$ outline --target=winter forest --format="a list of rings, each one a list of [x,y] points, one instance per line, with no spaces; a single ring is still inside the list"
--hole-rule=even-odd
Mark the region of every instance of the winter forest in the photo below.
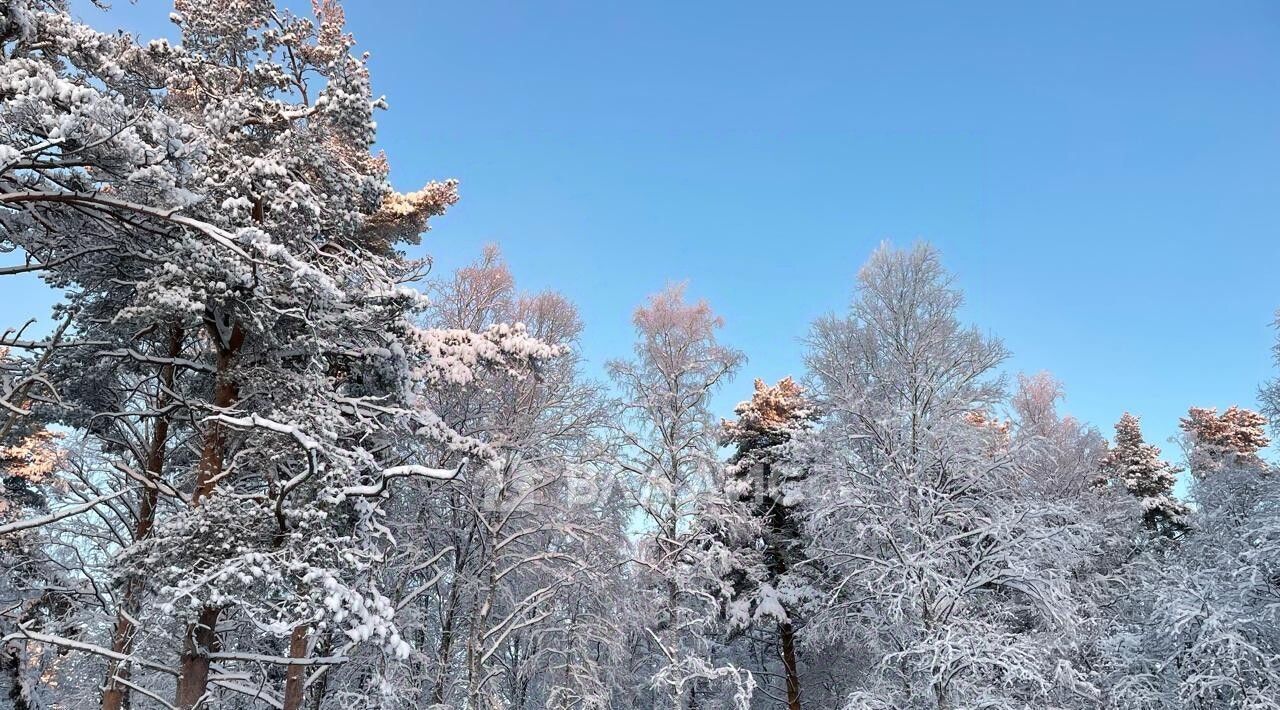
[[[946,269],[946,255],[925,243],[885,243],[851,272],[848,307],[814,322],[802,344],[805,369],[777,382],[757,380],[712,306],[672,284],[634,307],[634,341],[597,373],[582,360],[580,311],[560,293],[522,291],[498,247],[475,245],[475,261],[447,274],[405,254],[458,201],[458,182],[445,176],[408,193],[390,187],[389,157],[373,150],[380,99],[337,0],[314,0],[307,16],[258,0],[174,2],[179,44],[93,28],[74,18],[66,0],[2,0],[0,10],[0,233],[4,277],[34,277],[59,296],[52,313],[8,302],[0,359],[0,706],[22,710],[702,708],[1280,710],[1280,476],[1269,459],[1269,424],[1280,424],[1280,384],[1261,384],[1258,408],[1187,406],[1176,441],[1161,449],[1134,415],[1090,425],[1063,412],[1063,386],[1050,374],[1006,374],[1003,342],[962,316],[963,284]],[[716,417],[710,400],[725,391],[742,400],[731,419]]]

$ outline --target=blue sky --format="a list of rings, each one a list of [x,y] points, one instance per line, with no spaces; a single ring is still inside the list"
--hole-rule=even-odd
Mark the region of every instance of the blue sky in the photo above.
[[[588,326],[583,349],[594,367],[630,351],[630,310],[668,280],[686,280],[725,317],[724,339],[751,357],[745,373],[716,403],[723,415],[748,392],[751,377],[775,378],[801,370],[801,338],[814,317],[847,305],[856,270],[879,241],[931,240],[968,295],[965,317],[1005,339],[1013,354],[1009,370],[1050,370],[1066,382],[1067,409],[1109,431],[1126,408],[1142,416],[1149,438],[1163,445],[1188,405],[1254,404],[1257,385],[1272,375],[1270,323],[1280,300],[1275,278],[1280,247],[1280,7],[1268,2],[901,3],[613,2],[456,2],[348,1],[349,27],[372,56],[375,90],[387,95],[392,109],[379,117],[381,145],[392,158],[396,186],[409,190],[432,178],[459,177],[463,200],[425,240],[441,271],[471,260],[489,240],[501,244],[523,288],[557,288],[579,304]],[[105,15],[80,3],[80,15],[96,26],[172,36],[166,2],[116,0],[116,10]]]

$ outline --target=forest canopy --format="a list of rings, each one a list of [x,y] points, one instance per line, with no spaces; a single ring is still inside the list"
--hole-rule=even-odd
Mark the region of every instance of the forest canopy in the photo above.
[[[0,277],[37,276],[59,299],[51,314],[8,303],[0,361],[0,705],[23,710],[517,708],[1157,709],[1280,709],[1280,477],[1269,457],[1268,426],[1280,422],[1280,383],[1262,385],[1262,411],[1189,405],[1173,456],[1146,440],[1139,417],[1124,413],[1111,436],[1061,410],[1064,386],[1048,372],[1005,377],[1005,344],[962,318],[963,292],[931,245],[880,246],[857,272],[848,308],[815,320],[802,344],[805,369],[775,383],[754,379],[744,353],[723,341],[723,318],[677,283],[653,294],[631,313],[634,341],[595,378],[581,353],[582,316],[561,293],[522,291],[498,247],[444,275],[405,254],[459,199],[457,180],[443,178],[403,193],[388,181],[392,157],[373,152],[380,99],[337,0],[315,0],[306,16],[257,0],[174,3],[177,43],[96,30],[73,18],[65,0],[8,0],[0,9],[0,246],[9,255]],[[733,417],[717,419],[711,400],[722,391],[742,393]]]

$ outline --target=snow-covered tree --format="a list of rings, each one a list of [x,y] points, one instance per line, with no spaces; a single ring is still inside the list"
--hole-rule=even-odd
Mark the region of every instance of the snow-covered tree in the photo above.
[[[1194,477],[1209,476],[1226,466],[1256,466],[1260,463],[1259,452],[1271,443],[1265,433],[1266,418],[1260,413],[1233,405],[1220,414],[1213,408],[1190,407],[1187,416],[1180,420],[1180,427],[1184,433],[1188,467]]]
[[[317,641],[335,633],[403,657],[409,652],[375,572],[396,544],[379,517],[386,490],[404,478],[453,478],[462,462],[402,457],[393,444],[416,437],[440,442],[453,454],[484,458],[489,448],[452,430],[419,402],[429,390],[469,380],[480,366],[521,369],[556,352],[515,326],[478,331],[420,329],[411,318],[422,297],[405,286],[420,270],[396,250],[457,198],[451,181],[401,195],[388,187],[386,160],[372,155],[374,99],[364,59],[354,57],[337,2],[316,2],[314,19],[295,16],[266,2],[175,3],[182,46],[99,33],[75,22],[60,1],[18,0],[5,7],[0,78],[6,109],[0,117],[0,237],[52,285],[64,289],[70,337],[47,364],[65,404],[55,417],[92,434],[136,500],[125,513],[136,521],[114,558],[115,632],[96,644],[19,628],[10,641],[46,644],[107,660],[104,707],[122,707],[129,692],[155,697],[170,693],[177,708],[203,707],[239,692],[291,710],[304,701],[308,667],[340,662],[343,655],[316,656]]]
[[[722,491],[704,504],[701,525],[708,528],[713,538],[709,550],[720,570],[718,591],[731,635],[743,635],[764,662],[758,676],[781,675],[784,685],[779,698],[792,710],[801,707],[801,677],[799,671],[797,633],[802,621],[801,607],[812,599],[810,587],[801,567],[805,554],[801,528],[802,485],[807,471],[803,458],[794,455],[792,442],[812,425],[815,415],[800,386],[788,376],[772,387],[756,379],[752,398],[736,406],[737,420],[723,422],[721,444],[734,447],[723,473]],[[762,684],[757,692],[766,695],[778,695]]]
[[[711,489],[719,464],[716,454],[718,428],[710,410],[710,398],[737,370],[745,358],[716,339],[722,322],[706,302],[688,303],[682,285],[673,285],[650,297],[633,315],[637,338],[634,359],[609,362],[608,369],[621,394],[621,414],[617,428],[622,450],[617,462],[627,478],[640,538],[637,560],[642,582],[634,612],[631,645],[638,677],[646,685],[659,685],[658,694],[631,701],[661,707],[690,707],[711,701],[706,686],[719,678],[737,678],[735,670],[715,666],[707,646],[715,616],[714,601],[696,578],[695,568],[706,561],[698,552],[695,516],[699,499]]]
[[[1280,377],[1266,382],[1260,387],[1259,392],[1260,411],[1268,420],[1273,432],[1280,431]],[[1280,337],[1277,337],[1271,349],[1273,363],[1280,367]],[[1271,326],[1280,334],[1280,310],[1276,310],[1274,319]]]
[[[958,321],[961,298],[932,249],[922,245],[902,252],[883,245],[860,272],[858,295],[848,316],[819,320],[810,336],[808,361],[817,399],[826,419],[808,482],[810,554],[825,576],[826,602],[805,630],[821,657],[842,660],[841,691],[851,708],[1045,707],[1092,691],[1068,662],[1075,617],[1067,576],[1084,556],[1088,535],[1063,521],[1075,518],[1062,504],[1037,495],[1008,442],[1008,428],[993,414],[1003,391],[992,370],[1006,357],[1003,345]]]
[[[556,357],[541,362],[535,373],[485,370],[469,380],[433,392],[423,400],[455,432],[483,443],[491,453],[446,484],[416,480],[393,491],[383,522],[405,545],[382,567],[381,578],[395,607],[398,626],[419,648],[407,660],[388,658],[373,648],[322,680],[334,707],[466,706],[475,708],[603,707],[609,706],[619,645],[612,598],[621,595],[619,569],[625,545],[619,492],[604,468],[605,401],[598,386],[583,377],[576,343],[582,326],[575,308],[558,293],[521,294],[497,249],[491,246],[480,260],[431,285],[432,302],[424,317],[432,328],[482,331],[506,323],[521,323],[530,334],[558,349]],[[405,446],[406,452],[421,448],[420,456],[456,456],[437,443],[425,441]]]
[[[931,248],[879,249],[863,269],[849,313],[818,320],[808,339],[806,382],[760,383],[727,423],[713,417],[713,398],[743,365],[743,354],[720,343],[721,318],[671,285],[634,311],[635,354],[605,366],[615,391],[587,377],[579,310],[556,291],[522,294],[497,248],[443,278],[404,253],[458,198],[452,179],[401,194],[390,186],[388,158],[373,153],[378,99],[337,0],[314,0],[304,15],[266,0],[174,1],[178,43],[94,30],[73,17],[69,0],[0,0],[0,277],[40,278],[59,299],[51,314],[22,313],[0,337],[0,703],[22,710],[166,708],[180,710],[566,709],[832,707],[921,710],[1064,708],[1280,709],[1280,477],[1266,458],[1265,416],[1280,422],[1280,383],[1263,387],[1262,410],[1192,408],[1181,422],[1194,508],[1173,497],[1176,473],[1126,413],[1109,448],[1095,429],[1059,411],[1063,388],[1048,374],[1020,378],[1011,397],[997,371],[1007,355],[1000,341],[960,322],[962,297]]]
[[[714,478],[717,431],[708,400],[742,365],[743,354],[717,343],[716,332],[723,324],[706,302],[686,303],[683,285],[671,285],[636,310],[633,320],[638,338],[633,360],[612,360],[607,368],[623,394],[624,418],[629,425],[620,430],[626,450],[620,464],[632,477],[635,501],[653,530],[651,538],[659,560],[673,560],[682,548],[699,494],[706,492]]]
[[[1100,483],[1114,485],[1134,496],[1141,506],[1143,521],[1150,530],[1166,535],[1173,535],[1183,528],[1189,508],[1173,495],[1178,469],[1160,458],[1160,448],[1144,441],[1139,419],[1126,411],[1115,425],[1115,440],[1102,460],[1100,470]]]
[[[1073,417],[1059,413],[1058,404],[1064,395],[1062,385],[1050,373],[1043,372],[1030,376],[1019,374],[1017,388],[1010,402],[1015,419],[1014,438],[1022,454],[1023,465],[1046,495],[1077,497],[1084,494],[1093,484],[1099,464],[1106,452],[1106,441],[1097,430]]]
[[[30,404],[20,393],[7,401],[14,407],[0,419],[5,445],[0,446],[0,610],[0,636],[7,636],[21,627],[49,629],[63,622],[77,601],[75,589],[69,589],[46,531],[35,522],[49,521],[60,513],[51,509],[68,487],[61,475],[66,454],[58,434],[31,426]],[[42,648],[27,648],[24,644],[0,642],[0,701],[10,701],[13,707],[23,710],[36,706],[41,695],[47,694],[42,679],[52,655]],[[17,370],[22,367],[6,357],[6,364]]]
[[[1071,529],[1082,538],[1086,554],[1063,564],[1076,623],[1069,629],[1071,639],[1061,646],[1067,661],[1082,674],[1082,679],[1092,687],[1088,694],[1071,693],[1057,700],[1064,707],[1094,708],[1105,698],[1112,681],[1105,670],[1109,665],[1113,634],[1130,607],[1135,560],[1141,560],[1151,536],[1144,534],[1139,502],[1126,491],[1114,486],[1096,486],[1099,463],[1106,454],[1106,443],[1098,431],[1058,411],[1063,392],[1061,384],[1046,372],[1031,376],[1019,375],[1017,389],[1010,402],[1014,416],[1011,443],[1021,468],[1028,474],[1029,493],[1055,505],[1060,513],[1054,524]]]
[[[1259,417],[1240,409],[1227,422],[1211,410],[1194,410],[1184,423],[1193,442],[1204,431],[1202,458],[1190,485],[1195,508],[1189,516],[1189,530],[1172,550],[1155,550],[1131,569],[1128,622],[1120,627],[1112,641],[1114,706],[1120,708],[1156,708],[1258,710],[1275,708],[1280,691],[1280,479],[1257,454],[1260,432],[1253,425]],[[1247,423],[1240,432],[1231,420]]]

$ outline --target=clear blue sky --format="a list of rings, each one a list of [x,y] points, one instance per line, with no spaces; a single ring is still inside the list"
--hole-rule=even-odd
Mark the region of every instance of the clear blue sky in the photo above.
[[[1188,405],[1253,404],[1259,382],[1271,376],[1272,315],[1280,300],[1280,6],[1272,2],[906,3],[864,2],[462,2],[361,0],[348,2],[349,27],[372,56],[375,90],[388,96],[392,109],[379,117],[381,144],[393,159],[395,185],[408,190],[431,178],[458,177],[464,198],[426,240],[442,271],[474,258],[488,240],[501,243],[523,287],[559,289],[579,304],[588,325],[584,348],[593,366],[629,352],[631,308],[666,281],[686,279],[726,317],[725,339],[750,355],[749,368],[716,405],[724,415],[748,390],[751,377],[775,378],[801,370],[800,339],[813,317],[846,306],[857,268],[880,240],[934,242],[968,294],[967,318],[1005,339],[1014,354],[1010,370],[1050,370],[1067,383],[1069,410],[1109,431],[1126,408],[1142,416],[1149,438],[1163,445]],[[95,25],[172,36],[166,2],[116,0],[117,10],[105,16],[81,3],[80,14]]]

